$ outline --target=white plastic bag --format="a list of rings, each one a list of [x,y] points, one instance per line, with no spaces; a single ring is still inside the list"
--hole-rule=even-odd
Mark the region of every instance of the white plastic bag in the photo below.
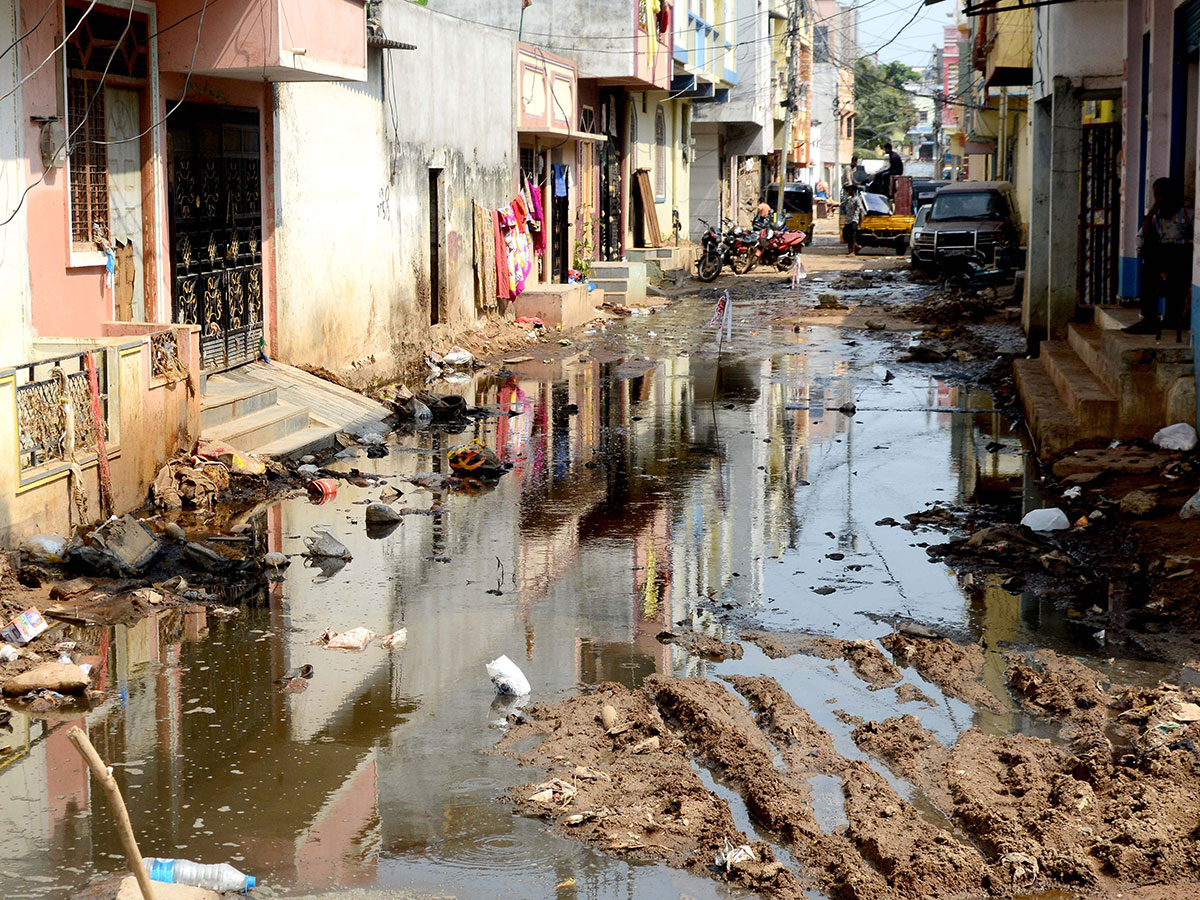
[[[1159,430],[1153,437],[1153,443],[1162,449],[1182,451],[1190,451],[1197,446],[1197,433],[1192,425],[1185,423],[1178,423]]]
[[[357,436],[358,443],[365,446],[379,446],[385,444],[385,439],[383,435],[377,432],[370,432]]]
[[[55,535],[39,534],[28,538],[20,544],[20,549],[30,556],[34,561],[41,562],[55,563],[62,562],[65,556],[68,543],[66,539]]]
[[[1066,515],[1060,508],[1043,508],[1032,510],[1021,520],[1021,524],[1035,531],[1043,532],[1048,531],[1064,530],[1070,527],[1070,523]]]
[[[442,357],[442,361],[447,365],[452,366],[464,366],[470,364],[473,360],[473,355],[464,349],[456,346],[452,348]]]
[[[392,649],[404,647],[407,643],[407,627],[402,627],[396,631],[382,638],[380,642],[380,646],[386,649]]]
[[[305,464],[297,467],[298,474],[306,477],[315,478],[319,471],[319,467],[313,464]]]
[[[9,662],[14,661],[19,658],[20,654],[16,648],[6,643],[0,643],[0,662]]]
[[[1179,512],[1179,518],[1185,520],[1200,519],[1200,491],[1186,502]]]
[[[310,528],[318,536],[305,538],[304,542],[310,556],[319,557],[329,557],[350,560],[352,556],[348,548],[335,537],[329,527],[324,525],[315,525]]]
[[[522,672],[505,654],[485,665],[486,671],[499,694],[514,696],[521,696],[529,694],[531,690],[530,684]]]
[[[376,633],[365,627],[360,626],[341,633],[325,632],[325,646],[331,649],[350,650],[362,650],[376,637]]]

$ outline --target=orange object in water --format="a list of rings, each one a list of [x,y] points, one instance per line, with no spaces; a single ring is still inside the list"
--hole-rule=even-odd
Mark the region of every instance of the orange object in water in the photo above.
[[[473,475],[501,474],[503,470],[503,466],[494,452],[476,439],[469,444],[454,448],[448,452],[448,458],[451,469],[457,473]]]
[[[308,491],[313,502],[318,505],[322,504],[336,497],[337,493],[337,482],[332,479],[316,479],[308,483]]]

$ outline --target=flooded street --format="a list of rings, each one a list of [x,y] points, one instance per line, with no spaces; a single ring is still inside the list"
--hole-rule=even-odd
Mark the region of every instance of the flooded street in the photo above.
[[[483,665],[503,653],[523,668],[537,701],[552,701],[605,681],[638,688],[649,675],[767,675],[776,679],[851,760],[865,760],[838,709],[873,721],[910,712],[947,745],[973,724],[992,734],[1054,735],[1007,696],[1004,651],[1044,645],[1102,666],[1130,683],[1177,675],[1168,667],[1118,660],[1050,604],[930,562],[924,546],[944,538],[887,524],[937,501],[1019,508],[1036,497],[1021,440],[984,389],[895,362],[889,340],[866,333],[771,324],[781,302],[738,298],[733,341],[717,351],[711,297],[685,299],[650,316],[617,321],[562,358],[514,363],[464,386],[467,402],[514,412],[463,433],[397,432],[381,459],[356,449],[335,465],[376,474],[404,493],[394,506],[430,508],[383,533],[367,530],[362,512],[382,489],[344,484],[327,504],[291,496],[251,515],[268,549],[299,555],[312,525],[327,524],[354,554],[348,564],[312,568],[296,557],[279,582],[241,598],[242,615],[224,622],[203,611],[156,614],[133,626],[66,630],[95,656],[104,702],[86,716],[87,731],[121,784],[144,855],[232,863],[280,896],[349,888],[483,898],[738,897],[736,890],[695,874],[604,855],[513,812],[505,791],[538,777],[491,751],[506,716]],[[72,723],[15,716],[0,737],[0,874],[6,898],[66,899],[125,863],[109,814],[65,733]],[[855,639],[886,636],[898,619],[917,621],[985,647],[984,680],[1006,708],[978,711],[905,667],[903,677],[935,702],[900,704],[895,689],[874,689],[845,663],[801,654],[774,660],[750,642],[742,658],[711,663],[657,637],[662,631],[699,631],[731,641],[753,628]],[[514,468],[479,491],[419,486],[412,479],[446,471],[445,450],[477,437]],[[407,627],[406,648],[343,653],[317,645],[321,632],[359,626],[384,634]],[[839,780],[817,775],[811,782],[815,814],[828,832],[845,823]],[[699,770],[745,832],[755,834],[743,799],[710,772]],[[876,766],[932,823],[945,819],[917,787]],[[304,691],[286,692],[275,681],[306,663],[316,670]]]

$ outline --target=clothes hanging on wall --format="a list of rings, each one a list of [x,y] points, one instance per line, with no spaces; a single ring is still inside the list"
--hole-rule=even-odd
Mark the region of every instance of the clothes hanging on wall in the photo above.
[[[477,202],[473,206],[474,246],[476,285],[476,303],[479,310],[497,309],[497,288],[496,245],[494,219],[490,210]]]
[[[515,296],[512,289],[512,280],[509,267],[508,250],[501,218],[501,211],[493,209],[490,213],[493,224],[494,248],[494,256],[496,271],[497,296],[502,299],[511,300]]]
[[[546,225],[544,212],[541,200],[541,191],[535,182],[532,183],[525,178],[523,173],[524,196],[529,204],[531,214],[530,223],[530,234],[534,251],[540,255],[544,253],[546,245],[545,232]]]
[[[568,176],[568,171],[567,166],[560,164],[555,164],[552,166],[553,190],[554,197],[566,197],[568,194],[567,184]]]
[[[525,291],[526,281],[532,269],[533,252],[530,238],[525,226],[528,216],[523,199],[518,197],[506,207],[498,211],[500,224],[503,231],[507,254],[509,274],[509,285],[514,297]]]

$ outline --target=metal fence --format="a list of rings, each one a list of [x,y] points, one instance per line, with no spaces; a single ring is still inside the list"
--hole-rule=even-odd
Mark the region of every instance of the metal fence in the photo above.
[[[16,392],[19,462],[21,472],[54,462],[67,460],[70,451],[66,444],[66,419],[64,414],[69,405],[74,423],[74,449],[76,458],[97,451],[97,424],[94,418],[85,352],[26,364],[16,370],[17,382]],[[107,440],[108,392],[105,351],[95,351],[103,434]]]

